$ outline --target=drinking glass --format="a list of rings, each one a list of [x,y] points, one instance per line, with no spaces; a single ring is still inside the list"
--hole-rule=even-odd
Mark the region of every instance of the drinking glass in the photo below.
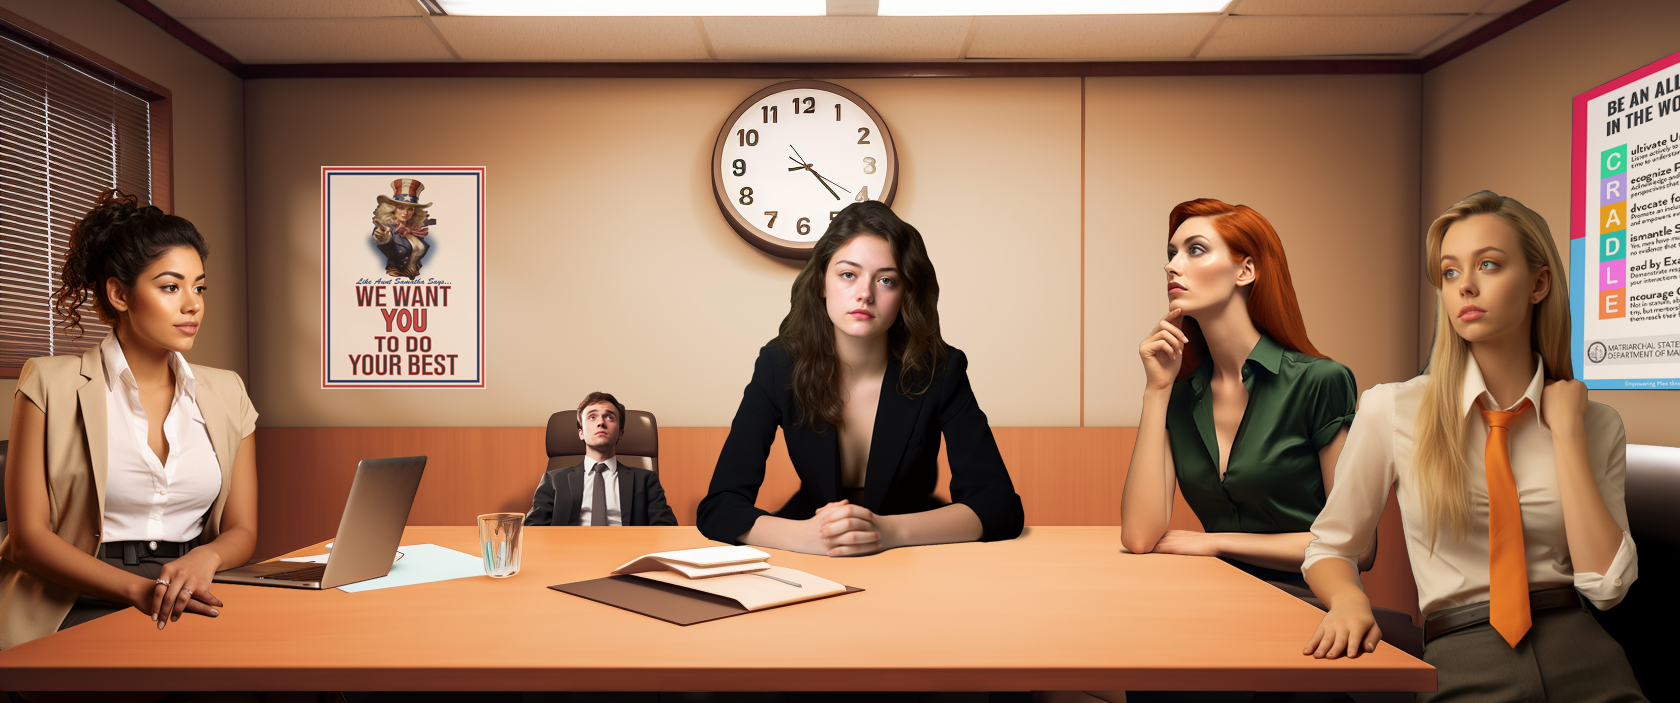
[[[503,578],[513,576],[519,572],[520,566],[522,539],[522,525],[525,515],[521,513],[491,513],[477,516],[485,572],[492,578]]]

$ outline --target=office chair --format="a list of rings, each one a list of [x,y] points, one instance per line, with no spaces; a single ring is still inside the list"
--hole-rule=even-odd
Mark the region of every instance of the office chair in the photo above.
[[[1629,529],[1638,555],[1638,578],[1622,602],[1606,612],[1591,608],[1598,621],[1622,646],[1645,695],[1651,700],[1673,700],[1680,696],[1680,678],[1673,667],[1669,635],[1680,622],[1680,609],[1673,600],[1675,585],[1680,582],[1680,494],[1680,448],[1628,444],[1626,458],[1625,500]]]
[[[617,447],[617,456],[621,465],[632,466],[657,472],[658,456],[658,433],[656,418],[650,412],[626,409],[624,421],[624,433]],[[585,456],[585,443],[578,436],[579,425],[576,410],[564,410],[554,413],[549,419],[546,432],[546,453],[549,458],[545,471],[563,468],[580,464]]]

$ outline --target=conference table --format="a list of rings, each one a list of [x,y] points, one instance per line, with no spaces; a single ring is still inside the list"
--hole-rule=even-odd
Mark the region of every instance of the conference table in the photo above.
[[[1316,660],[1300,652],[1322,615],[1317,609],[1214,558],[1121,553],[1118,527],[1031,527],[1016,540],[903,548],[860,558],[831,558],[771,550],[772,562],[865,590],[683,627],[546,588],[550,585],[593,579],[642,554],[714,545],[691,527],[566,528],[525,528],[521,572],[505,580],[481,576],[355,593],[216,584],[214,593],[227,604],[216,619],[188,615],[159,632],[147,616],[131,609],[0,652],[0,690],[121,690],[139,681],[165,682],[174,690],[522,691],[926,691],[1181,690],[1433,691],[1435,669],[1389,645],[1356,659]],[[469,526],[409,526],[402,544],[429,543],[478,554],[477,530]],[[292,555],[323,554],[319,544]]]

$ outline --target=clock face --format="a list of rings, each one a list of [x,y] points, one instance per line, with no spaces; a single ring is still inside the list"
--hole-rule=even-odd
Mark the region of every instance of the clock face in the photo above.
[[[821,81],[790,81],[769,86],[746,100],[725,123],[713,151],[713,191],[727,220],[748,242],[775,256],[806,259],[832,219],[844,206],[867,199],[891,204],[896,184],[897,169],[896,150],[883,119],[861,97],[839,86]]]

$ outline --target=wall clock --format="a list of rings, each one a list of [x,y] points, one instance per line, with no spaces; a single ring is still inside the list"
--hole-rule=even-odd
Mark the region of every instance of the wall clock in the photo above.
[[[871,199],[890,205],[895,194],[898,166],[895,145],[885,122],[867,102],[846,88],[822,81],[802,80],[778,83],[764,88],[741,103],[724,123],[715,143],[712,166],[714,195],[729,224],[749,243],[777,257],[806,259],[834,216],[848,204]]]

